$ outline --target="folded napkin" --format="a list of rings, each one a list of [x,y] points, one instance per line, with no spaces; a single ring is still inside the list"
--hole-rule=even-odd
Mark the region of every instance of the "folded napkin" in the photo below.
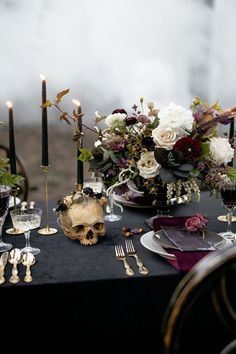
[[[181,226],[168,226],[162,225],[161,227],[167,238],[181,251],[206,251],[215,250],[215,247],[209,243],[206,239],[203,238],[202,234],[198,231],[193,233],[189,233],[189,231],[188,231]]]
[[[169,253],[173,254],[176,256],[176,260],[168,260],[177,270],[185,272],[189,271],[193,266],[205,256],[208,254],[211,249],[210,247],[209,249],[208,249],[204,251],[182,251],[174,249],[164,249]],[[172,227],[173,229],[174,225],[178,230],[180,227],[184,227],[186,220],[192,216],[186,216],[184,217],[159,217],[153,220],[153,226],[154,232],[165,228],[166,227]]]

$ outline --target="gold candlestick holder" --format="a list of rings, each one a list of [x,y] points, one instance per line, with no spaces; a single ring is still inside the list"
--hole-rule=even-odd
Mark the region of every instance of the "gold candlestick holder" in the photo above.
[[[46,225],[45,227],[38,230],[38,233],[41,235],[52,235],[58,232],[59,231],[55,228],[53,228],[49,227],[48,209],[48,178],[47,180],[48,172],[48,166],[42,166],[42,171],[44,174],[44,179],[45,197],[45,203],[46,221]]]
[[[24,233],[24,231],[16,228],[14,226],[13,228],[7,229],[6,232],[7,234],[14,235],[19,235]],[[19,192],[19,188],[13,188],[11,193],[13,197],[13,209],[16,210],[16,199]]]
[[[219,215],[217,218],[218,220],[224,222],[228,222],[227,215]],[[232,218],[231,222],[236,222],[236,216],[232,216]]]
[[[76,188],[77,193],[78,192],[82,192],[83,188],[83,184],[79,184],[77,183],[75,184]]]

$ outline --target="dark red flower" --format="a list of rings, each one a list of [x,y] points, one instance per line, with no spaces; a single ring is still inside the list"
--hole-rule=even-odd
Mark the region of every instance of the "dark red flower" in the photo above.
[[[117,113],[126,114],[127,116],[127,112],[123,109],[116,109],[111,113],[113,114]]]
[[[137,118],[134,116],[129,116],[131,117],[126,117],[125,120],[126,125],[128,126],[133,125],[137,123]]]
[[[143,138],[142,141],[142,146],[150,151],[153,151],[155,147],[155,145],[152,137],[147,136]]]
[[[185,160],[189,160],[191,161],[197,159],[201,154],[201,145],[199,140],[191,138],[192,137],[183,137],[177,141],[173,147],[173,149],[179,151],[183,153],[184,159]]]

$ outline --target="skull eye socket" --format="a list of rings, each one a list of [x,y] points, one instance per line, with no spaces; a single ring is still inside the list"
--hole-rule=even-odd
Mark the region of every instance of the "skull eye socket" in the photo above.
[[[95,226],[93,226],[95,230],[96,229],[98,231],[102,231],[104,227],[104,224],[100,222],[97,223],[93,225]]]
[[[74,229],[76,233],[80,233],[84,231],[85,229],[84,225],[78,225],[74,227]]]

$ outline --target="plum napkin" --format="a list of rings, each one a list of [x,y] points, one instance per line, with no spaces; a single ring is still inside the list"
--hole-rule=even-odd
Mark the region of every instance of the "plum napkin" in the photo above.
[[[209,253],[210,249],[208,249],[204,251],[183,251],[172,249],[164,249],[169,253],[173,254],[176,256],[176,260],[168,260],[177,270],[185,272],[189,271],[193,266],[205,256]],[[183,217],[161,217],[154,219],[153,224],[153,226],[154,232],[166,227],[176,227],[179,229],[180,227],[184,227],[186,220],[192,216],[185,216]]]
[[[161,225],[162,229],[169,240],[181,251],[206,251],[215,250],[215,247],[211,245],[203,238],[201,233],[197,231],[198,232],[194,232],[194,234],[190,233],[185,229],[181,226],[182,227],[174,226],[169,226]]]

